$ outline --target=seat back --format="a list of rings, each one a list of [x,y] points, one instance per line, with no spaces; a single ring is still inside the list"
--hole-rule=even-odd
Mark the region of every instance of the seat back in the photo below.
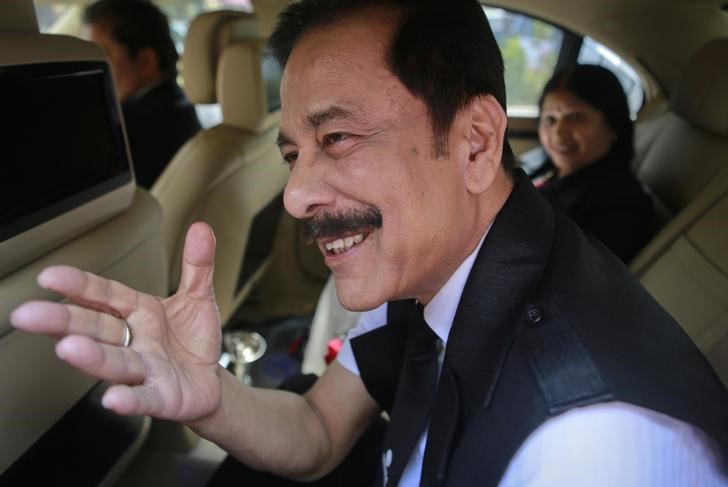
[[[725,170],[692,202],[659,233],[631,264],[631,269],[657,301],[675,318],[706,356],[724,383],[728,386],[728,224],[728,170]]]
[[[280,74],[274,60],[264,52],[265,43],[254,14],[230,11],[219,11],[203,14],[192,21],[185,44],[184,67],[185,90],[192,103],[221,103],[223,122],[217,126],[203,130],[184,145],[167,167],[151,190],[160,203],[164,216],[162,229],[170,272],[170,287],[175,288],[179,280],[180,261],[186,229],[195,221],[204,221],[211,225],[217,237],[214,286],[223,324],[247,295],[268,264],[272,245],[282,208],[282,194],[288,175],[276,146],[277,128],[280,117],[278,87]]]
[[[728,224],[728,83],[728,39],[720,39],[705,45],[696,53],[676,86],[667,109],[641,124],[643,146],[638,148],[638,175],[652,190],[669,214],[675,215],[629,266],[659,303],[676,319],[704,353],[724,382],[728,385]]]
[[[728,163],[728,89],[728,39],[720,39],[703,46],[693,57],[683,75],[676,85],[667,108],[646,120],[639,121],[636,126],[637,153],[635,169],[639,179],[646,184],[656,197],[665,217],[675,216],[692,201]]]
[[[41,35],[36,31],[19,32],[12,20],[13,5],[34,20],[32,2],[13,2],[0,23],[0,64],[6,77],[11,70],[40,70],[28,78],[0,81],[0,90],[12,86],[9,99],[37,89],[36,94],[62,92],[69,100],[29,95],[20,99],[20,113],[15,113],[2,92],[5,123],[0,146],[5,164],[3,193],[14,195],[0,212],[0,395],[0,478],[6,485],[30,483],[38,476],[54,477],[60,483],[86,482],[101,485],[113,483],[113,477],[133,456],[148,429],[149,418],[126,418],[105,414],[73,415],[83,403],[96,413],[102,410],[98,400],[86,401],[97,382],[60,361],[53,352],[55,340],[15,330],[9,323],[10,312],[23,302],[36,299],[59,300],[58,296],[37,287],[36,276],[46,266],[60,264],[75,266],[156,295],[167,291],[167,271],[160,234],[161,210],[156,202],[146,191],[134,188],[122,133],[115,123],[104,125],[103,120],[118,120],[118,107],[111,84],[101,85],[92,80],[79,87],[77,82],[106,72],[105,83],[110,79],[102,50],[92,44],[70,37]],[[98,183],[90,176],[101,167],[111,167],[110,176]],[[53,192],[44,187],[39,171],[50,176]],[[108,146],[90,134],[98,134],[116,143]],[[45,150],[31,144],[50,146],[52,155],[40,156]],[[126,164],[122,171],[112,164],[118,158]],[[78,460],[84,465],[83,472],[68,459]],[[87,432],[104,432],[93,441]],[[73,98],[81,91],[86,98],[83,102]],[[17,140],[25,141],[19,156]],[[73,76],[59,69],[77,70]],[[99,121],[107,128],[91,127]],[[31,117],[44,118],[27,124]],[[82,91],[89,85],[97,91]],[[79,104],[90,104],[79,110]]]

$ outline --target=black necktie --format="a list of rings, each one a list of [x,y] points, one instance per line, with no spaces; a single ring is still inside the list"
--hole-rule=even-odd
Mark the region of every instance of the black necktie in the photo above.
[[[437,388],[438,363],[437,336],[425,322],[422,305],[417,304],[411,318],[403,363],[392,413],[383,446],[383,483],[385,487],[397,485],[409,458],[427,424]]]

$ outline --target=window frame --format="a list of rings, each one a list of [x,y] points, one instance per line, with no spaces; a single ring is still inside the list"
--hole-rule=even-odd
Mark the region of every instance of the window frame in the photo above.
[[[528,13],[502,5],[496,5],[480,2],[481,8],[490,8],[499,9],[547,24],[562,31],[562,40],[557,60],[551,75],[576,64],[584,42],[584,38],[588,37],[600,44],[611,50],[611,48],[594,37],[580,34],[562,25],[533,14]],[[641,80],[642,101],[640,106],[635,108],[633,115],[636,117],[639,112],[648,102],[648,94],[646,88],[646,81],[640,71],[645,67],[640,63],[637,70],[634,64],[625,60],[620,56],[621,59],[626,63],[640,76]],[[516,137],[520,136],[527,137],[533,136],[531,132],[515,131],[512,133],[508,132],[510,137]],[[512,119],[535,119],[539,117],[519,116],[508,116]]]

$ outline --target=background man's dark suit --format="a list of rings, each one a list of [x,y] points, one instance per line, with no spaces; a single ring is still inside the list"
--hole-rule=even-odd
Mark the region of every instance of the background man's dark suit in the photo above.
[[[173,79],[168,79],[139,96],[132,96],[122,104],[123,115],[136,176],[137,184],[149,189],[181,146],[201,128],[193,105],[187,99],[181,89]]]

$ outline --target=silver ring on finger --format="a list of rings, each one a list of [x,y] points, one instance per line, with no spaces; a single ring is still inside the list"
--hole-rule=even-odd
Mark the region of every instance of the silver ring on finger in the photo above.
[[[124,347],[130,347],[134,337],[132,329],[128,322],[122,319],[123,330],[122,345]]]

